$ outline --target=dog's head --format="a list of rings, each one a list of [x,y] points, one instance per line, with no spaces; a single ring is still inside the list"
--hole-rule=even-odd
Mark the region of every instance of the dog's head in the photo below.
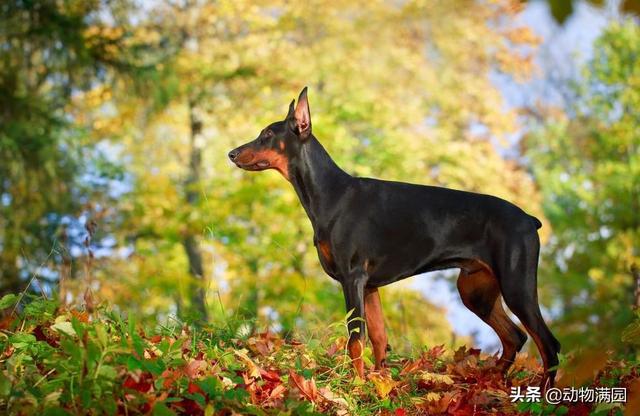
[[[270,124],[261,131],[257,138],[230,151],[228,155],[231,161],[241,168],[250,171],[259,171],[269,169],[276,169],[289,181],[289,161],[300,152],[301,147],[311,136],[311,124],[309,106],[307,95],[307,88],[305,87],[300,94],[296,105],[295,100],[291,102],[286,119]]]

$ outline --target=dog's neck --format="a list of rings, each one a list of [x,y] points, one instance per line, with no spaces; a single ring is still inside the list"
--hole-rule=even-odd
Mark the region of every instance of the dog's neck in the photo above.
[[[301,151],[296,157],[291,159],[289,166],[290,180],[300,200],[316,231],[316,226],[319,221],[331,217],[338,200],[344,193],[354,178],[341,169],[331,158],[325,149],[315,137],[311,136],[308,142],[301,146]]]

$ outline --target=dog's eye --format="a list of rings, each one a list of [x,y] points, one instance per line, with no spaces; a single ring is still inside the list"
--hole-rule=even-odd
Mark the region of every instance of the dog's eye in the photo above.
[[[274,137],[272,136],[274,135],[273,131],[269,130],[268,129],[265,133],[265,137],[268,138]]]

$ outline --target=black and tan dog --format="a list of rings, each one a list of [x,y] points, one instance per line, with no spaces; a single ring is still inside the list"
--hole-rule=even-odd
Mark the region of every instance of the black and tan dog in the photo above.
[[[323,270],[342,285],[348,311],[353,310],[352,318],[349,323],[350,336],[348,349],[357,373],[362,377],[365,369],[361,357],[365,321],[372,344],[377,369],[384,366],[387,342],[378,288],[419,273],[450,268],[461,268],[457,285],[464,305],[494,329],[502,342],[501,369],[506,371],[527,339],[526,334],[515,325],[503,309],[502,299],[519,319],[534,340],[541,354],[545,370],[542,386],[553,385],[560,345],[543,320],[537,299],[537,267],[540,243],[537,231],[541,222],[513,204],[493,196],[436,187],[350,176],[337,166],[313,134],[306,88],[300,94],[297,104],[292,100],[285,120],[271,124],[261,131],[256,139],[229,152],[229,158],[240,168],[253,171],[276,169],[292,184],[313,226],[315,243]]]

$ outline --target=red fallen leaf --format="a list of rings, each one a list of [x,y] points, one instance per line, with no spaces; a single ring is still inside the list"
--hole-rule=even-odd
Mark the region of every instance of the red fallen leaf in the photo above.
[[[0,322],[0,330],[5,330],[10,328],[15,319],[15,315],[7,313],[5,316],[1,317]]]
[[[204,411],[196,401],[189,399],[182,399],[181,401],[174,403],[172,407],[176,407],[180,410],[180,414],[193,415],[204,415]]]
[[[164,389],[168,389],[178,380],[179,380],[182,375],[180,371],[167,369],[161,374],[161,378],[165,379],[164,380],[163,383],[163,387]]]
[[[466,401],[463,396],[460,399],[456,401],[454,405],[448,409],[448,414],[454,416],[466,416],[473,415],[477,413],[477,409]]]
[[[182,340],[181,351],[184,356],[188,356],[190,354],[192,347],[192,340],[189,338]]]
[[[144,403],[139,409],[141,414],[149,414],[151,410],[151,407],[149,403]]]
[[[203,395],[204,397],[204,393],[203,391],[197,384],[190,382],[189,383],[187,391],[192,394],[197,393],[199,393]]]
[[[189,378],[194,379],[199,377],[203,373],[207,366],[207,362],[205,361],[196,359],[188,363],[185,368],[185,373]]]
[[[468,355],[475,355],[479,354],[480,350],[476,350],[474,351],[479,351],[477,352],[479,353],[475,354],[471,352],[475,349],[471,348],[470,350],[467,350],[466,346],[462,345],[454,352],[454,361],[457,362],[464,360]]]
[[[275,351],[279,349],[284,342],[283,340],[271,333],[267,332],[255,335],[248,340],[247,344],[251,350],[263,356],[267,356],[271,354]]]
[[[276,407],[282,404],[286,390],[286,387],[281,382],[265,381],[261,382],[254,382],[246,387],[251,395],[252,403],[260,405],[264,407]]]
[[[14,347],[10,345],[4,351],[1,356],[5,358],[8,358],[12,356],[15,350],[15,348]]]
[[[134,372],[129,374],[123,383],[123,387],[129,389],[144,393],[148,392],[152,389],[153,385],[153,376],[149,373]]]
[[[265,370],[261,368],[260,370],[260,374],[262,378],[262,379],[273,382],[280,382],[281,380],[280,376],[276,371],[270,370]]]
[[[428,358],[432,361],[440,357],[445,351],[445,348],[443,343],[442,345],[438,345],[431,348],[426,354]]]
[[[331,344],[327,350],[327,354],[330,358],[331,357],[333,356],[338,352],[344,351],[346,343],[346,337],[339,337]]]
[[[160,335],[154,335],[148,340],[152,343],[156,344],[162,341],[162,336]]]
[[[574,406],[573,404],[569,409],[569,411],[567,414],[571,416],[588,416],[591,412],[591,405],[586,403],[578,403]]]
[[[284,385],[280,384],[275,387],[271,390],[267,399],[268,401],[272,402],[276,400],[279,400],[283,398],[286,391],[286,387]]]
[[[238,388],[242,388],[246,390],[250,395],[250,400],[252,404],[256,405],[260,403],[259,397],[257,390],[257,386],[254,378],[250,376],[245,372],[240,373],[243,378],[243,383],[237,385]]]
[[[158,357],[158,356],[154,351],[149,349],[145,349],[143,353],[143,357],[147,360],[152,360]]]
[[[298,374],[291,369],[289,373],[290,377],[290,384],[292,384],[292,388],[297,389],[303,397],[312,402],[316,402],[319,399],[317,387],[313,378],[311,380],[307,380],[302,376]]]
[[[450,391],[442,393],[441,397],[431,400],[428,399],[416,405],[418,408],[426,411],[426,414],[438,414],[447,413],[449,407],[453,403],[456,396],[461,394],[458,392],[453,392]]]
[[[394,413],[395,415],[396,416],[406,416],[407,414],[406,410],[403,408],[397,408]]]
[[[32,332],[32,333],[38,341],[43,341],[47,342],[51,346],[57,348],[59,345],[58,338],[49,333],[40,325],[37,325]]]
[[[409,361],[405,364],[400,373],[400,375],[405,375],[410,374],[416,372],[416,371],[424,368],[426,364],[425,360],[423,358],[419,358],[419,359],[413,361]]]

